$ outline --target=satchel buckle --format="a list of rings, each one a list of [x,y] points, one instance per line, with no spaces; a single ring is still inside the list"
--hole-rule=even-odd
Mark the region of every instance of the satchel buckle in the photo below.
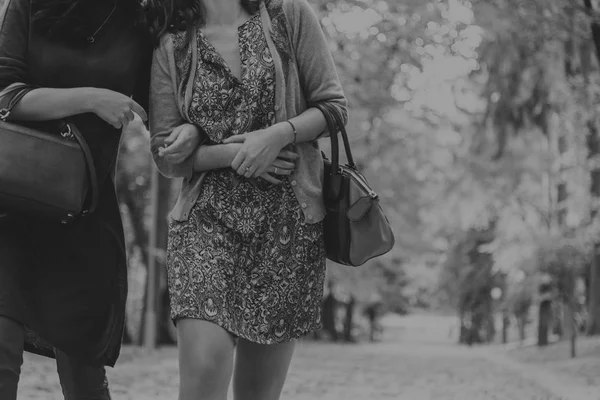
[[[63,128],[60,133],[63,138],[72,139],[74,139],[74,135],[73,135],[71,126],[69,124],[65,124]]]
[[[10,110],[3,108],[5,109],[0,109],[0,120],[3,122],[5,122],[8,117],[9,117],[11,113]]]

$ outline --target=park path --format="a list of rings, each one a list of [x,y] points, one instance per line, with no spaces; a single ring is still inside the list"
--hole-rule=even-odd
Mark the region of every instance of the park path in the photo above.
[[[307,342],[299,343],[282,400],[382,400],[386,399],[405,400],[600,400],[600,388],[576,387],[566,377],[521,364],[509,359],[496,349],[482,348],[467,349],[450,343],[403,335],[399,332],[397,336],[389,337],[385,342],[373,344],[364,343],[353,345]],[[164,348],[148,354],[140,349],[126,348],[117,368],[108,372],[114,400],[164,400],[177,398],[177,362],[175,348]],[[53,362],[27,354],[24,367],[19,400],[62,400]]]

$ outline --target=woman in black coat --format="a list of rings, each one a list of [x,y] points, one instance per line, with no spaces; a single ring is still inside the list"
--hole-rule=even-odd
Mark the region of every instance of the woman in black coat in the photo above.
[[[127,286],[123,231],[113,182],[116,157],[122,128],[138,115],[145,119],[152,45],[146,33],[137,22],[142,12],[138,0],[6,0],[0,19],[0,91],[13,83],[25,83],[31,90],[17,105],[9,118],[13,121],[50,121],[70,117],[82,133],[90,147],[97,172],[100,191],[99,204],[95,213],[65,225],[0,210],[0,400],[15,400],[23,350],[55,358],[65,399],[110,399],[104,366],[114,366],[119,354],[123,332]]]

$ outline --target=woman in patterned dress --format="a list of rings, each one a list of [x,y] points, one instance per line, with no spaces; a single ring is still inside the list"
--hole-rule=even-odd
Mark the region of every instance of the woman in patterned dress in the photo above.
[[[330,102],[346,116],[346,101],[323,33],[314,12],[305,0],[240,1],[236,0],[150,1],[156,12],[155,28],[165,30],[152,67],[150,111],[153,155],[160,171],[168,177],[184,177],[180,197],[171,215],[167,261],[167,268],[173,321],[177,324],[180,354],[180,399],[226,399],[232,374],[235,399],[275,400],[280,396],[294,349],[295,340],[320,328],[325,262],[322,220],[326,212],[322,201],[323,163],[316,140],[326,132],[325,118],[312,104]]]

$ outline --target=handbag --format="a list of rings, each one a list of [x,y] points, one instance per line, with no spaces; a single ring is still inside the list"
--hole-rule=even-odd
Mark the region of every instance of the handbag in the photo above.
[[[74,124],[67,120],[58,122],[54,133],[45,130],[53,123],[45,123],[42,131],[36,126],[6,121],[14,107],[31,89],[24,84],[15,84],[8,87],[0,93],[0,209],[66,224],[81,216],[94,212],[98,202],[98,186],[95,169],[90,149],[81,133]]]
[[[338,110],[329,104],[324,103],[315,105],[325,116],[331,141],[331,161],[323,153],[324,165],[324,200],[327,213],[324,222],[324,230],[326,254],[327,258],[339,264],[356,267],[362,265],[369,260],[389,252],[395,244],[395,238],[388,220],[379,203],[379,197],[369,185],[366,179],[358,170],[353,158],[347,133],[341,116]],[[339,155],[338,131],[341,135],[348,163],[340,166]]]

